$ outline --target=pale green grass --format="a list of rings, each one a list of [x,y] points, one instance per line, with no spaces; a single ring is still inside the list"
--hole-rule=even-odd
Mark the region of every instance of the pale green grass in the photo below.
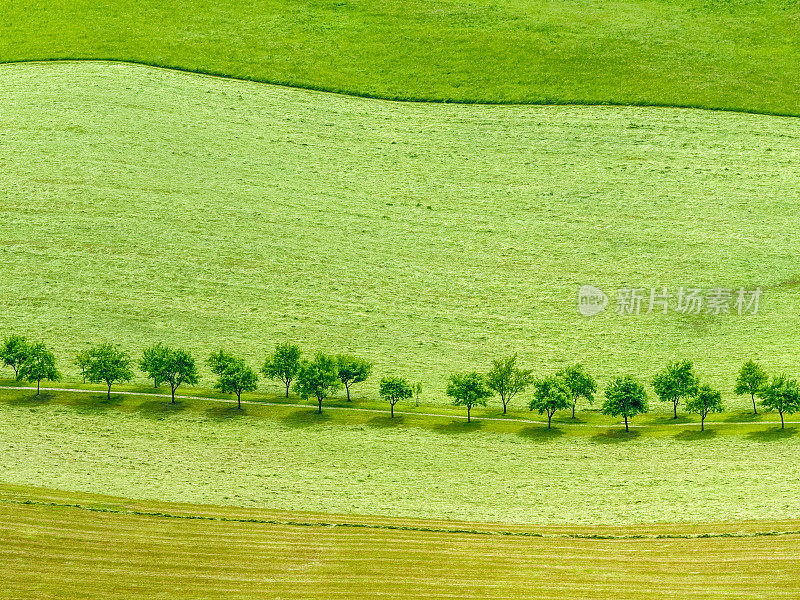
[[[675,105],[800,115],[800,49],[796,0],[555,0],[234,0],[165,2],[157,0],[17,0],[5,3],[0,14],[0,61],[75,59],[116,59],[361,95],[433,101]]]
[[[793,430],[767,435],[760,432],[739,436],[639,437],[602,433],[592,436],[546,436],[488,433],[475,429],[456,435],[449,430],[397,429],[380,424],[351,425],[316,422],[300,413],[280,419],[232,418],[230,413],[213,408],[205,415],[179,410],[170,414],[143,409],[133,413],[98,407],[83,407],[4,403],[0,403],[0,481],[145,499],[311,511],[518,523],[627,524],[646,522],[688,522],[794,518],[800,510],[796,492],[800,477],[800,440]]]
[[[700,374],[723,389],[729,406],[745,407],[749,400],[730,397],[736,370],[748,358],[760,359],[772,371],[796,372],[798,288],[796,221],[800,195],[800,120],[677,109],[594,107],[503,107],[403,104],[294,90],[132,66],[84,64],[3,65],[0,76],[0,334],[16,332],[53,343],[65,373],[78,376],[67,362],[78,349],[107,338],[135,353],[155,339],[190,348],[202,357],[222,345],[260,364],[266,349],[287,338],[310,350],[355,352],[376,360],[376,376],[389,371],[424,380],[427,400],[442,401],[445,375],[454,369],[485,368],[493,357],[515,351],[540,374],[578,358],[602,379],[628,371],[647,379],[669,359],[693,358]],[[763,286],[762,313],[746,317],[619,316],[609,312],[589,320],[576,313],[575,293],[582,283],[594,283],[610,291],[622,286]],[[375,380],[358,393],[375,397]]]

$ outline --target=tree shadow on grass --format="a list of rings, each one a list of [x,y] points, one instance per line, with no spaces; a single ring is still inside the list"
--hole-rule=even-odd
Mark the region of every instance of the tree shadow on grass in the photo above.
[[[627,432],[626,432],[624,428],[612,428],[601,432],[600,432],[591,437],[591,441],[602,444],[616,444],[631,441],[637,439],[640,435],[640,431],[633,429]]]
[[[437,424],[432,427],[433,430],[440,433],[455,434],[467,433],[481,430],[484,426],[484,422],[478,419],[474,419],[470,422],[459,419],[455,419],[449,423]]]
[[[54,394],[42,393],[37,396],[34,392],[33,394],[15,397],[9,400],[7,404],[14,406],[38,406],[47,404],[54,398]]]
[[[724,421],[729,422],[759,422],[764,413],[755,414],[751,412],[741,413],[737,413],[739,412],[726,415],[725,414]]]
[[[686,429],[674,435],[672,439],[683,441],[689,441],[711,439],[717,436],[717,431],[714,429],[707,428],[703,431],[698,428],[696,429]]]
[[[292,412],[280,419],[281,423],[289,427],[296,428],[301,428],[308,427],[329,422],[332,418],[325,410],[320,414],[314,409],[299,409]]]
[[[247,415],[246,409],[243,406],[240,410],[236,403],[219,403],[207,408],[206,413],[207,417],[218,420],[227,420],[233,418],[245,416]]]
[[[136,407],[136,411],[144,416],[153,417],[160,417],[181,412],[187,409],[187,405],[183,402],[177,402],[173,405],[170,400],[148,400],[141,403]]]
[[[392,418],[388,414],[386,415],[377,416],[370,419],[366,422],[367,425],[372,427],[383,428],[396,427],[402,425],[404,422],[404,415],[398,415]]]
[[[544,426],[529,426],[521,429],[518,433],[519,436],[532,441],[541,442],[545,442],[556,439],[564,435],[564,431],[555,427],[548,428]]]
[[[795,436],[798,431],[796,427],[787,427],[783,429],[779,427],[771,427],[765,430],[753,431],[747,434],[747,436],[750,440],[762,442],[768,442],[786,439]]]
[[[110,400],[106,393],[100,392],[97,394],[79,394],[72,403],[73,406],[85,410],[104,410],[116,407],[124,402],[126,397],[122,395],[115,395],[112,393]]]

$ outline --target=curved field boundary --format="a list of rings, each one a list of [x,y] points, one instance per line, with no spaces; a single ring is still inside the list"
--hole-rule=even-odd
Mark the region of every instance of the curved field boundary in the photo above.
[[[0,61],[0,65],[29,64],[64,64],[79,63],[132,65],[228,80],[254,83],[292,89],[313,91],[337,95],[402,103],[423,104],[449,104],[473,106],[606,106],[692,109],[716,112],[725,112],[795,118],[800,117],[800,111],[784,110],[751,109],[743,106],[723,107],[687,102],[627,101],[617,101],[610,99],[599,101],[583,101],[574,98],[562,100],[551,98],[539,101],[510,101],[482,99],[478,100],[464,100],[431,98],[350,91],[328,86],[309,84],[302,85],[286,80],[276,80],[232,75],[219,71],[208,69],[194,69],[155,62],[107,58],[55,58],[53,59],[13,60]]]
[[[490,0],[482,2],[399,0],[300,1],[291,3],[274,0],[205,2],[190,0],[177,5],[149,0],[63,2],[20,0],[7,7],[0,28],[0,61],[64,59],[115,59],[362,96],[423,101],[534,104],[608,104],[662,106],[693,106],[770,114],[798,114],[800,85],[795,67],[798,60],[796,6],[785,0],[764,0],[760,2],[676,2],[613,0],[603,3]]]

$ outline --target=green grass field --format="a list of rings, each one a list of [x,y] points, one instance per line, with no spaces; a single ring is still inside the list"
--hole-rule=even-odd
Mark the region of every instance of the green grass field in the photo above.
[[[596,528],[481,527],[474,524],[374,518],[356,519],[331,515],[137,501],[89,494],[64,493],[38,488],[4,485],[0,487],[0,599],[82,598],[127,599],[135,597],[189,599],[222,598],[316,599],[499,598],[586,599],[694,598],[699,599],[796,598],[800,541],[798,521],[758,523],[729,527],[604,528],[600,540]]]
[[[69,362],[76,351],[104,339],[118,342],[134,355],[156,339],[188,348],[201,357],[221,346],[242,353],[255,365],[277,341],[292,340],[310,351],[355,352],[376,360],[376,378],[357,393],[374,398],[380,374],[391,371],[424,381],[426,401],[442,401],[445,376],[453,370],[487,368],[491,358],[515,351],[540,375],[574,359],[583,361],[604,383],[612,376],[630,371],[647,380],[670,359],[693,358],[700,374],[722,389],[731,408],[745,408],[750,398],[733,398],[731,388],[740,364],[752,356],[773,371],[795,373],[800,345],[796,332],[798,281],[796,225],[800,123],[787,118],[678,109],[599,107],[510,107],[404,104],[282,88],[134,66],[76,63],[12,65],[0,67],[0,141],[3,175],[0,181],[0,334],[19,333],[53,344],[67,376],[78,377]],[[615,288],[652,286],[762,287],[765,291],[758,315],[617,315],[613,309]],[[612,295],[612,307],[597,317],[578,315],[576,293],[583,283],[594,283]]]
[[[560,421],[550,432],[541,424],[479,420],[469,424],[444,412],[440,417],[412,413],[391,419],[384,413],[326,409],[320,417],[307,407],[247,404],[240,413],[234,405],[202,400],[183,401],[172,407],[166,399],[143,396],[113,396],[110,404],[99,394],[52,393],[39,398],[29,391],[0,390],[0,482],[157,500],[346,514],[512,523],[603,525],[669,522],[698,523],[796,518],[800,505],[795,489],[800,473],[797,458],[800,446],[796,422],[781,431],[775,421],[740,425],[741,415],[726,415],[701,434],[696,423],[674,426],[665,419],[641,419],[647,426],[627,434],[606,417],[582,413],[579,426]]]
[[[70,58],[117,59],[361,95],[437,101],[675,105],[800,115],[800,49],[797,4],[788,0],[654,0],[583,2],[575,0],[552,2],[521,0],[305,0],[288,3],[280,0],[225,0],[212,3],[201,0],[167,3],[150,0],[76,0],[68,2],[23,0],[5,5],[0,16],[0,61],[41,60]]]

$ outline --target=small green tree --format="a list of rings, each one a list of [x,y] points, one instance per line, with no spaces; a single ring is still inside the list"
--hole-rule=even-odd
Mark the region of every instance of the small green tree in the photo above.
[[[181,384],[195,385],[199,382],[199,377],[196,366],[195,360],[189,352],[181,349],[175,350],[167,347],[161,362],[160,370],[157,375],[160,380],[168,382],[171,388],[171,394],[172,398],[171,403],[175,404],[175,393]]]
[[[533,382],[532,370],[524,370],[517,367],[517,353],[507,358],[493,360],[493,364],[492,368],[486,376],[486,383],[489,388],[499,395],[503,406],[503,414],[507,414],[507,406],[514,397],[519,393],[523,392],[527,386]]]
[[[638,414],[642,414],[648,412],[648,401],[644,386],[628,375],[623,377],[618,377],[610,382],[606,388],[605,393],[606,398],[601,409],[601,413],[617,417],[624,417],[626,432],[629,431],[628,420]]]
[[[681,399],[697,396],[698,387],[698,379],[694,373],[692,361],[687,360],[671,363],[654,377],[652,384],[656,394],[662,402],[673,402],[674,418],[677,418],[677,407]]]
[[[274,380],[280,380],[285,384],[286,396],[288,399],[290,386],[299,371],[302,352],[298,346],[288,343],[278,344],[274,353],[268,355],[262,368],[261,371],[265,377]]]
[[[420,398],[422,391],[422,382],[417,382],[413,387],[415,402],[415,407],[419,407]]]
[[[258,376],[252,368],[247,365],[243,359],[227,354],[221,350],[218,354],[212,354],[208,361],[210,368],[217,374],[218,380],[213,386],[224,394],[236,394],[238,409],[241,409],[241,393],[255,391],[257,387]]]
[[[685,407],[687,411],[697,413],[701,419],[701,431],[704,431],[704,420],[709,413],[721,413],[724,409],[720,392],[705,384],[699,386],[697,395],[688,399]]]
[[[800,410],[800,385],[796,379],[790,379],[785,375],[780,375],[773,378],[772,382],[759,391],[759,395],[762,399],[760,404],[769,410],[775,410],[779,412],[781,420],[781,429],[785,427],[784,414],[792,414]]]
[[[390,414],[393,419],[393,411],[395,404],[401,400],[411,398],[413,394],[413,389],[406,379],[393,376],[386,376],[381,379],[379,389],[380,396],[390,403]]]
[[[159,341],[146,348],[143,352],[142,357],[138,363],[139,369],[154,381],[154,387],[157,389],[164,380],[161,377],[165,361],[169,353],[169,349]]]
[[[108,390],[106,398],[110,399],[110,391],[113,384],[130,381],[133,377],[133,373],[130,367],[131,359],[127,354],[109,343],[104,343],[89,350],[89,359],[86,368],[86,377],[89,382],[94,383],[106,382]]]
[[[321,413],[322,401],[327,398],[339,388],[340,384],[338,373],[338,364],[336,358],[322,353],[317,353],[313,361],[302,360],[296,379],[294,387],[299,396],[304,400],[314,397],[318,402],[318,413]]]
[[[86,382],[86,370],[89,363],[90,355],[90,349],[85,349],[85,350],[78,352],[73,362],[81,369],[82,378],[84,385]]]
[[[2,347],[0,347],[0,359],[3,365],[11,367],[14,371],[15,375],[15,379],[19,379],[19,371],[28,355],[29,347],[25,337],[17,335],[12,335],[6,338]]]
[[[336,356],[338,368],[338,377],[346,389],[347,401],[350,402],[350,387],[351,385],[365,381],[371,373],[372,367],[372,363],[362,358],[349,355],[340,355]]]
[[[220,349],[218,352],[212,352],[207,360],[207,363],[210,369],[215,375],[220,376],[228,365],[236,358],[231,354],[227,353],[224,349]]]
[[[568,409],[572,404],[573,398],[572,391],[563,378],[559,376],[550,376],[534,381],[534,396],[529,405],[529,410],[536,410],[540,414],[546,413],[548,417],[548,430],[551,426],[551,421],[555,411]]]
[[[454,399],[453,404],[457,406],[465,406],[467,410],[468,422],[471,422],[471,408],[476,405],[486,406],[488,398],[492,396],[492,392],[486,384],[484,376],[476,372],[470,372],[468,373],[455,373],[450,375],[446,390],[446,394]]]
[[[758,414],[755,397],[769,382],[768,376],[765,370],[758,364],[752,360],[748,360],[741,368],[738,375],[734,391],[738,395],[750,394],[753,406],[754,414]]]
[[[561,378],[567,385],[570,389],[571,400],[572,404],[572,418],[575,419],[575,411],[577,402],[580,398],[584,398],[591,405],[594,399],[594,393],[598,390],[594,379],[586,370],[582,364],[576,362],[576,364],[566,367],[558,371],[557,376]]]
[[[54,354],[46,347],[44,343],[37,343],[29,346],[27,357],[19,369],[18,378],[31,383],[35,381],[37,384],[37,396],[40,392],[40,383],[42,380],[51,381],[60,381],[62,377],[61,373],[56,369]]]

